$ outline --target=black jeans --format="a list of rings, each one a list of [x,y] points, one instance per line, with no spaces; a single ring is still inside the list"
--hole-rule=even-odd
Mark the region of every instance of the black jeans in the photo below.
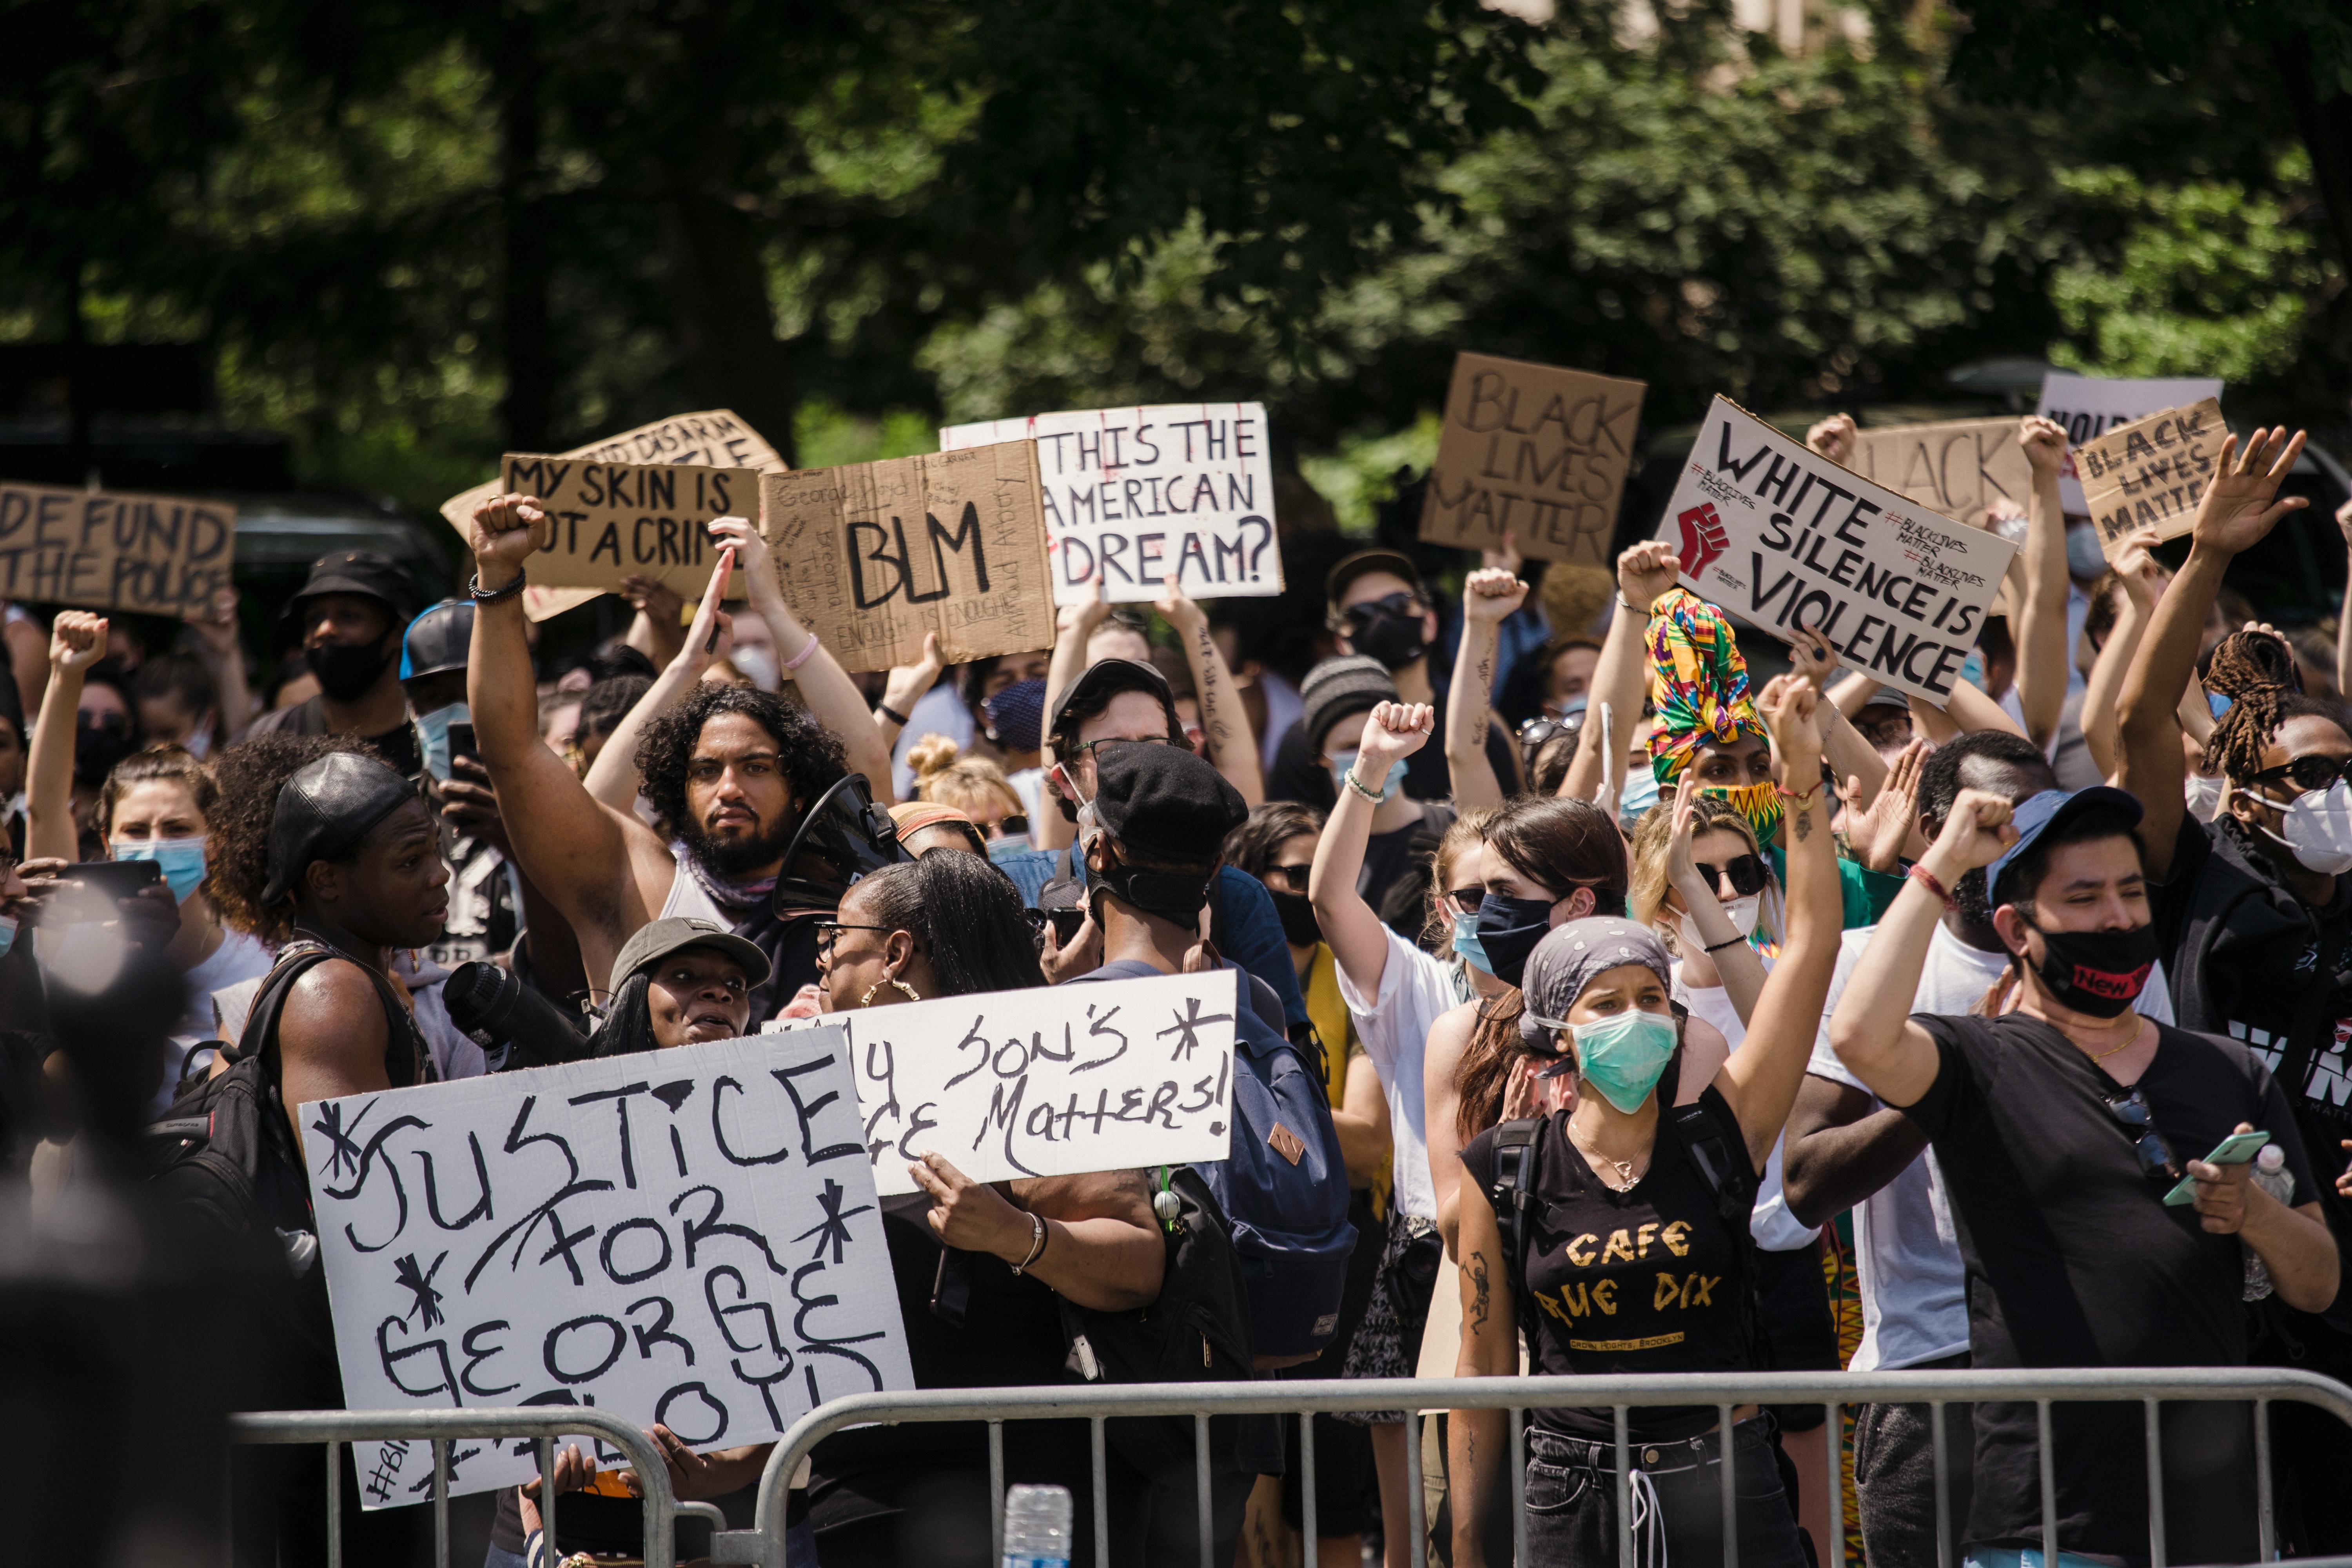
[[[1529,1568],[1617,1568],[1618,1520],[1614,1444],[1577,1440],[1532,1426],[1528,1431],[1527,1513]],[[1720,1433],[1671,1442],[1635,1442],[1629,1449],[1634,1561],[1643,1568],[1717,1568],[1723,1561]],[[1766,1417],[1738,1423],[1733,1438],[1739,1568],[1807,1568],[1808,1562],[1771,1446]]]

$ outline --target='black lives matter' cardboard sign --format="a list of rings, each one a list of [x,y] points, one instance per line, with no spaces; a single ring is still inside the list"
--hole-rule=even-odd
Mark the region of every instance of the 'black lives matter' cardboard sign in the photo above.
[[[0,599],[76,605],[97,610],[182,616],[206,610],[213,592],[230,584],[236,511],[227,503],[160,495],[8,483],[0,485]]]
[[[633,574],[656,579],[684,598],[698,598],[706,590],[719,551],[709,534],[708,522],[721,516],[756,517],[760,475],[751,470],[681,465],[648,465],[509,453],[502,460],[502,482],[509,492],[536,496],[553,523],[548,538],[529,563],[529,576],[539,585],[610,590]],[[730,579],[729,597],[742,596],[741,582]]]
[[[2162,411],[2220,397],[2225,384],[2214,378],[2128,379],[2086,377],[2052,370],[2045,376],[2036,413],[2053,420],[2064,430],[2071,448],[2060,472],[2061,503],[2066,514],[2087,515],[2088,507],[2073,453],[2109,429]]]
[[[1036,443],[1024,440],[865,464],[765,476],[761,483],[761,531],[774,555],[786,600],[799,618],[851,672],[887,668],[919,658],[926,632],[939,632],[944,658],[950,663],[1051,647],[1055,627]]]
[[[1429,480],[1419,538],[1473,550],[1500,549],[1507,532],[1528,558],[1608,566],[1624,485],[1630,469],[1646,384],[1499,357],[1465,353],[1457,356],[1448,395],[1439,449]]]
[[[2028,508],[2032,485],[2032,468],[2018,440],[2019,420],[2011,417],[1869,428],[1857,432],[1853,468],[1865,477],[1957,521],[1966,521],[1997,501],[2010,501],[2022,510]]]
[[[2129,533],[2153,528],[2161,540],[2189,533],[2206,489],[2214,475],[2227,431],[2217,400],[2208,398],[2187,407],[2168,409],[2111,429],[2074,451],[2075,465],[2103,552],[2113,562]]]
[[[1786,640],[1801,625],[1822,632],[1845,667],[1939,705],[1945,703],[2017,547],[2000,536],[1961,525],[1823,458],[1719,396],[1714,400],[1669,502],[1659,537],[1678,552],[1684,585],[1744,621]]]

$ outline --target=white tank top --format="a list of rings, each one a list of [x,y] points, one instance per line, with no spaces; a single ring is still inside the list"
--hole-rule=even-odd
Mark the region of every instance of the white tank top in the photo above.
[[[738,923],[711,897],[683,863],[676,866],[672,885],[656,919],[682,916],[705,919],[731,931]]]

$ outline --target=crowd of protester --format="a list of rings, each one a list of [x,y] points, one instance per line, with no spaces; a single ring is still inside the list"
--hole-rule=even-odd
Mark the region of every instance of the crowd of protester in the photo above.
[[[1637,543],[1603,574],[1489,554],[1441,594],[1426,551],[1288,541],[1286,601],[1065,605],[1050,649],[854,675],[792,613],[761,532],[741,519],[711,525],[749,588],[737,611],[633,581],[628,631],[560,672],[541,661],[520,593],[547,519],[524,495],[477,509],[467,591],[436,603],[397,564],[362,552],[320,559],[280,617],[289,664],[250,682],[230,593],[158,648],[91,611],[8,605],[0,700],[0,998],[8,1047],[0,1151],[47,1212],[94,1181],[94,1072],[132,1073],[155,1151],[152,1184],[196,1244],[268,1272],[267,1326],[240,1399],[253,1407],[334,1408],[341,1388],[293,1110],[326,1097],[740,1037],[769,1022],[951,995],[1223,968],[1237,978],[1237,1060],[1297,1147],[1210,1164],[980,1184],[932,1152],[882,1222],[918,1386],[1059,1384],[1180,1291],[1218,1375],[1399,1380],[1395,1408],[1314,1417],[1311,1475],[1296,1418],[1213,1424],[1128,1422],[1103,1458],[1114,1562],[1194,1563],[1205,1520],[1218,1563],[1292,1563],[1310,1488],[1326,1563],[1409,1563],[1413,1504],[1455,1565],[1511,1561],[1514,1446],[1501,1411],[1454,1411],[1407,1451],[1414,1376],[2276,1364],[2352,1380],[2352,713],[2327,631],[2267,626],[2224,585],[2229,563],[2301,503],[2276,492],[2304,438],[2261,430],[2229,447],[2183,549],[2134,535],[2113,564],[2058,500],[2059,430],[2025,419],[2032,502],[1964,520],[2022,542],[1977,655],[1943,705],[1879,688],[1804,629],[1782,650],[1683,588],[1665,544]],[[1623,1479],[1610,1408],[1537,1408],[1523,1440],[1528,1560],[1599,1568],[1629,1522],[1649,1568],[1717,1562],[1729,1521],[1741,1563],[1801,1568],[1832,1550],[1827,1475],[1849,1464],[1871,1568],[2020,1564],[2053,1511],[2063,1548],[2087,1562],[2147,1563],[2150,1476],[2134,1406],[2059,1405],[2044,1458],[2033,1405],[1868,1404],[1841,1434],[1808,1405],[1635,1407]],[[789,1547],[800,1566],[982,1562],[992,1499],[985,1431],[919,1425],[842,1433],[795,1479]],[[2167,1406],[2160,1504],[2173,1561],[2243,1562],[2255,1555],[2254,1415],[2211,1405]],[[2352,1552],[2352,1431],[2285,1403],[2267,1415],[2278,1538],[2289,1552]],[[55,1047],[49,1020],[127,952],[177,976],[167,1047],[108,1068]],[[488,1568],[634,1550],[643,1481],[630,1474],[564,1500],[550,1542],[534,1488],[499,1497]],[[236,1549],[249,1563],[323,1561],[319,1456],[277,1450],[239,1460]],[[1007,1426],[1002,1479],[1070,1488],[1078,1560],[1091,1559],[1096,1458],[1083,1421]],[[745,1519],[766,1446],[698,1453],[656,1426],[672,1490]],[[346,1562],[410,1562],[420,1510],[362,1513],[343,1470]],[[551,1024],[529,1042],[488,1040],[452,1010],[488,972]],[[2284,1156],[2214,1165],[2198,1156],[2254,1131]],[[1294,1241],[1279,1277],[1252,1243],[1272,1215]],[[1854,426],[1834,416],[1809,442],[1843,458]],[[556,1484],[594,1479],[572,1451]]]

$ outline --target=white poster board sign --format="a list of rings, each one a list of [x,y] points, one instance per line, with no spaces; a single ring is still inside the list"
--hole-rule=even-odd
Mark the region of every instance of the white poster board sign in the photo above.
[[[1028,438],[1036,440],[1055,605],[1071,604],[1099,568],[1108,602],[1150,602],[1160,596],[1165,582],[1177,581],[1192,598],[1277,595],[1283,589],[1281,555],[1275,542],[1275,504],[1265,407],[1252,403],[1165,405],[1057,413],[947,426],[939,433],[942,452]]]
[[[824,1015],[822,1024],[839,1026],[849,1044],[876,1191],[887,1197],[919,1192],[907,1166],[928,1152],[940,1153],[968,1177],[982,1182],[1221,1160],[1230,1156],[1236,1008],[1248,1005],[1237,972],[1228,970],[976,994]],[[769,1026],[794,1033],[819,1021]]]
[[[2130,423],[2158,412],[2219,398],[2225,384],[2219,378],[2126,379],[2087,377],[2054,371],[2047,374],[2036,412],[2053,420],[2065,430],[2069,449],[2060,469],[2060,488],[2063,509],[2068,514],[2089,515],[2089,506],[2076,470],[2074,451],[2115,426]]]
[[[878,1203],[867,1173],[846,1040],[837,1029],[819,1027],[314,1102],[299,1114],[347,1405],[354,1410],[591,1404],[646,1427],[660,1421],[698,1450],[772,1440],[824,1399],[913,1384]],[[429,1500],[432,1468],[425,1444],[354,1444],[363,1508]],[[455,1442],[448,1461],[453,1495],[518,1483],[537,1474],[531,1442]],[[620,1456],[584,1436],[572,1438],[606,1465]]]
[[[1829,460],[1719,396],[1714,400],[1668,505],[1658,537],[1677,550],[1684,586],[1749,624],[1788,641],[1798,626],[1813,627],[1828,637],[1843,665],[1941,706],[1950,690],[2017,547],[1999,535],[1970,529]]]

